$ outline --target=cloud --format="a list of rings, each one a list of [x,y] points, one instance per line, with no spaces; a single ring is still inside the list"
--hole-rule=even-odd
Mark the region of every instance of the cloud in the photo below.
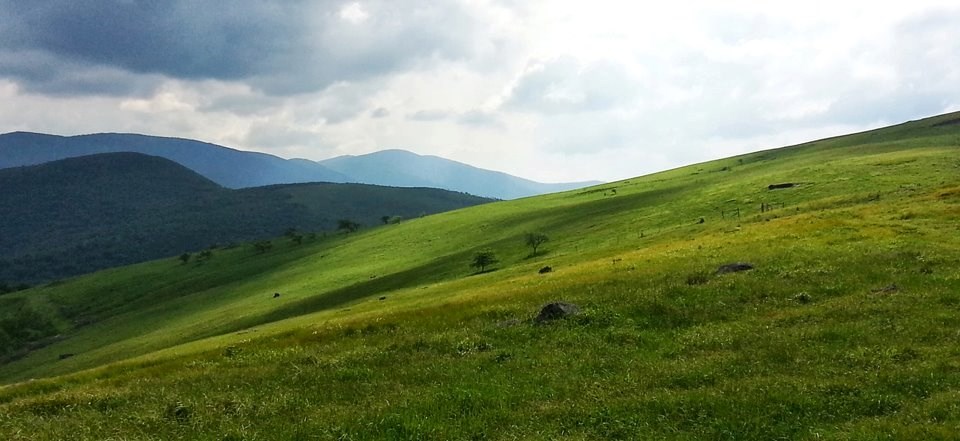
[[[81,2],[70,0],[52,0],[41,2],[1,1],[0,6],[0,50],[19,53],[37,53],[88,69],[102,69],[191,80],[243,81],[269,94],[285,95],[317,91],[339,81],[356,81],[383,75],[437,59],[462,59],[472,52],[471,32],[477,27],[465,9],[455,2],[395,2],[385,0],[346,4],[330,0],[277,2],[247,1],[231,2],[228,8],[219,3],[197,0],[139,1],[96,0]],[[31,68],[29,58],[20,70],[0,67],[0,74],[12,77],[29,89],[41,90],[44,82],[61,84],[72,93],[101,94],[101,88],[64,80],[23,73]],[[47,75],[64,76],[67,69],[54,69]],[[33,71],[42,67],[33,63]]]
[[[57,58],[48,53],[32,50],[13,51],[0,49],[0,76],[7,76],[23,86],[24,91],[53,96],[90,95],[127,96],[146,96],[153,92],[162,81],[160,75],[138,74],[114,67],[91,65]]]
[[[515,83],[505,101],[505,109],[552,114],[571,113],[606,110],[619,106],[629,105],[636,99],[639,86],[637,77],[630,74],[624,66],[611,61],[600,61],[589,63],[583,63],[571,57],[563,57],[530,66]]]
[[[477,110],[471,110],[459,115],[455,120],[460,124],[469,126],[484,127],[502,128],[504,127],[503,123],[498,115],[492,112]]]
[[[444,110],[432,109],[434,110],[421,110],[408,115],[407,119],[412,121],[427,122],[442,121],[448,119],[453,116],[452,112]]]
[[[325,147],[322,141],[322,137],[318,132],[299,127],[268,122],[254,124],[248,129],[245,140],[245,144],[260,146],[261,148],[295,150],[305,147],[321,148]]]
[[[614,179],[731,154],[872,128],[960,108],[960,26],[960,10],[949,0],[918,0],[898,5],[858,0],[833,4],[829,15],[806,3],[693,0],[684,4],[593,1],[292,0],[288,1],[238,0],[224,4],[197,0],[0,1],[0,131],[29,130],[69,134],[103,131],[128,131],[199,139],[239,148],[320,160],[332,154],[358,154],[398,146],[533,178],[549,180]]]
[[[204,112],[218,112],[229,113],[234,115],[254,117],[255,116],[267,116],[275,112],[278,107],[282,105],[282,99],[275,97],[254,93],[248,90],[236,91],[238,92],[209,96],[205,103],[197,110]]]

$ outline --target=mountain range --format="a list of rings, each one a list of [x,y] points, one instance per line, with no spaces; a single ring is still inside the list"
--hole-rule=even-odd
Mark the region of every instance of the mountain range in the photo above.
[[[0,283],[35,283],[202,249],[279,236],[292,229],[301,232],[330,233],[338,230],[338,221],[343,219],[369,226],[383,223],[383,218],[410,218],[488,202],[492,200],[461,193],[429,188],[398,188],[362,184],[318,183],[276,185],[241,189],[228,189],[168,159],[136,153],[104,153],[49,162],[38,165],[0,169],[0,238]]]
[[[0,135],[0,169],[38,164],[66,158],[113,152],[132,152],[162,157],[178,163],[222,186],[235,189],[278,184],[313,182],[360,183],[407,187],[432,187],[501,199],[511,199],[589,186],[600,182],[587,182],[550,184],[536,182],[502,173],[483,169],[434,156],[423,156],[400,150],[388,150],[360,156],[343,156],[318,162],[304,159],[286,159],[264,153],[243,151],[195,140],[131,134],[107,133],[72,136],[63,136],[25,132],[13,132]]]
[[[393,186],[418,186],[442,188],[503,199],[514,199],[528,196],[558,192],[599,184],[600,181],[565,183],[541,183],[521,178],[504,173],[482,169],[436,156],[419,155],[405,150],[391,149],[358,156],[342,156],[318,162],[329,169],[350,177],[357,182]]]

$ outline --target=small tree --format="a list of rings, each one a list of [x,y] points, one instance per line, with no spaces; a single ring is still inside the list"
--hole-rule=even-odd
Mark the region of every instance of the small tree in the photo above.
[[[183,253],[177,258],[183,263],[181,264],[185,264],[188,263],[191,257],[191,254],[189,253]]]
[[[382,215],[380,219],[384,225],[388,224],[390,220],[391,216],[384,215],[383,217]]]
[[[213,254],[212,250],[207,249],[200,252],[197,255],[196,262],[201,263],[212,258]]]
[[[499,262],[495,254],[491,251],[483,251],[477,253],[474,257],[472,262],[471,267],[477,268],[479,273],[483,273],[487,267],[495,264]]]
[[[532,255],[536,255],[540,246],[545,243],[549,241],[549,237],[545,234],[541,232],[533,232],[525,234],[525,241],[526,245],[532,248]]]
[[[338,225],[338,230],[343,231],[347,233],[351,233],[356,231],[360,228],[360,224],[351,220],[347,219],[341,219],[337,221]]]
[[[259,241],[254,243],[253,245],[256,251],[260,254],[262,254],[272,248],[272,243],[268,240]]]
[[[291,228],[286,229],[285,236],[287,237],[293,242],[298,245],[302,244],[303,240],[303,235],[295,228]]]

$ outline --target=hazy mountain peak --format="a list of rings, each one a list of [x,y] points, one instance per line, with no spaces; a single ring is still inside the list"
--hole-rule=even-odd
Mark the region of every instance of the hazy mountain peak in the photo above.
[[[406,187],[432,187],[503,199],[510,199],[583,187],[599,182],[545,184],[431,155],[422,155],[405,149],[388,149],[361,155],[348,155],[317,162],[300,158],[286,159],[263,153],[242,151],[206,142],[180,138],[152,136],[132,133],[100,133],[70,136],[63,136],[26,132],[14,132],[0,136],[0,168],[32,165],[72,157],[115,152],[136,152],[170,159],[229,189],[289,183],[318,182],[351,182]]]
[[[432,155],[421,155],[404,149],[388,149],[361,155],[347,155],[320,161],[322,165],[348,176],[360,182],[394,186],[424,186],[441,188],[503,199],[511,199],[578,188],[599,183],[595,182],[550,184],[536,182],[497,171],[483,169],[460,162]]]

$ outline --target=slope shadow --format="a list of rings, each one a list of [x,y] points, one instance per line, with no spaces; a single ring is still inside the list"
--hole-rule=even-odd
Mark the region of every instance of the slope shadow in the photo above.
[[[302,315],[335,308],[364,298],[373,297],[389,291],[418,286],[454,278],[461,273],[465,277],[469,275],[465,270],[471,251],[467,251],[447,255],[430,261],[425,264],[402,271],[366,280],[338,289],[288,303],[272,311],[231,324],[228,329],[220,329],[212,331],[207,336],[217,335]]]

